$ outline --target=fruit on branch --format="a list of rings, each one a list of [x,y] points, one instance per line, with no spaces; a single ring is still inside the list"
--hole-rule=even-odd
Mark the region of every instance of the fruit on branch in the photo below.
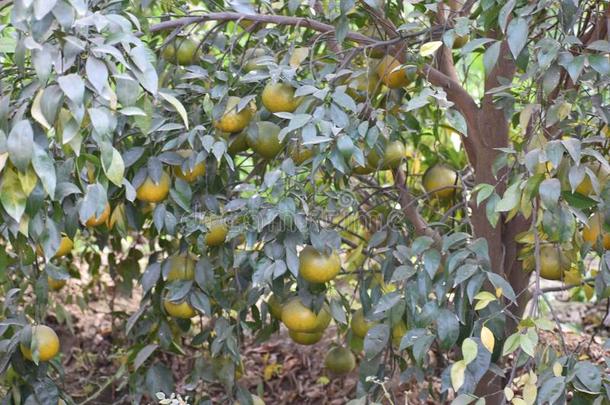
[[[167,275],[167,281],[170,282],[178,280],[193,280],[194,276],[195,262],[195,258],[191,254],[187,253],[181,254],[175,254],[169,258],[169,265],[170,269]]]
[[[540,246],[540,277],[549,280],[561,280],[564,272],[568,271],[571,264],[562,249],[556,245],[546,243]],[[535,259],[532,255],[530,260],[524,264],[526,270],[533,271],[536,269]]]
[[[295,89],[291,86],[285,83],[275,83],[269,82],[264,88],[261,96],[262,102],[266,109],[273,113],[278,112],[294,112],[300,104],[303,98],[299,97],[295,97]]]
[[[404,87],[410,84],[414,79],[414,72],[401,64],[395,57],[386,54],[377,65],[376,72],[379,78],[388,88],[393,89]]]
[[[401,141],[393,141],[386,145],[383,151],[383,156],[380,157],[378,151],[375,149],[371,150],[367,158],[367,162],[369,167],[385,170],[398,168],[406,155],[406,149],[404,145]]]
[[[244,64],[243,69],[246,73],[254,71],[258,71],[265,68],[266,64],[275,60],[273,56],[268,53],[264,48],[257,47],[255,48],[249,48],[245,50],[243,58]]]
[[[602,214],[598,212],[592,215],[589,219],[582,231],[582,236],[584,240],[593,246],[596,246],[598,240],[602,235],[602,242],[604,249],[610,249],[610,234],[603,229],[604,225],[604,218]]]
[[[395,346],[399,346],[401,341],[403,337],[407,332],[408,330],[406,324],[401,319],[401,321],[394,325],[393,324],[392,331],[392,342]]]
[[[250,122],[256,111],[256,106],[252,101],[242,109],[238,111],[238,107],[241,101],[241,98],[234,96],[230,96],[227,100],[225,109],[222,116],[219,119],[214,121],[213,125],[222,132],[234,133],[242,131]]]
[[[454,49],[461,49],[464,45],[468,43],[470,39],[470,37],[467,33],[466,35],[455,35],[452,47]]]
[[[84,223],[88,227],[96,227],[106,223],[110,215],[110,206],[107,202],[106,205],[103,211],[100,215],[99,217],[95,217],[95,213]]]
[[[227,148],[228,152],[231,156],[235,156],[239,153],[246,151],[249,147],[247,139],[247,135],[244,131],[240,133],[228,136],[227,139],[228,146]]]
[[[344,375],[350,373],[356,367],[356,358],[350,349],[341,346],[337,346],[330,349],[325,356],[324,365],[333,375]]]
[[[314,157],[314,150],[302,145],[297,142],[299,141],[294,141],[289,144],[288,151],[293,161],[298,165],[302,165],[306,161]]]
[[[177,154],[189,161],[173,168],[174,175],[188,182],[192,182],[201,176],[205,175],[205,162],[201,162],[197,163],[193,166],[191,166],[190,158],[195,153],[191,150],[177,150]],[[182,169],[185,164],[186,166],[185,170]]]
[[[218,217],[219,218],[213,218],[208,225],[208,231],[205,236],[205,242],[208,246],[215,247],[219,246],[225,243],[229,228],[227,224],[223,219]]]
[[[198,47],[198,43],[191,39],[178,37],[172,42],[166,45],[162,52],[162,57],[168,62],[180,65],[190,65],[196,62],[200,53]]]
[[[163,302],[163,305],[167,314],[173,317],[183,319],[189,319],[197,315],[197,313],[193,307],[188,303],[186,299],[182,301],[177,303],[173,302],[166,298]]]
[[[318,342],[322,339],[324,332],[300,332],[289,330],[288,334],[291,339],[296,343],[303,345],[312,345]]]
[[[607,182],[610,176],[610,172],[599,161],[594,163],[586,163],[585,166],[591,170],[596,176],[601,190]],[[588,196],[592,194],[594,190],[592,181],[588,173],[586,173],[584,178],[576,188],[575,191],[583,195]]]
[[[360,308],[353,313],[351,323],[351,327],[353,334],[360,338],[365,338],[367,333],[369,329],[376,325],[376,322],[371,322],[366,320],[364,314],[363,310],[364,309]]]
[[[138,200],[151,203],[155,203],[160,202],[166,199],[169,193],[171,181],[170,177],[164,170],[158,182],[153,181],[152,177],[147,176],[144,182],[136,189],[136,196]]]
[[[269,310],[269,313],[275,318],[279,320],[281,320],[282,314],[282,304],[278,298],[275,294],[271,294],[267,300],[266,302]]]
[[[334,251],[328,254],[318,252],[318,251],[311,246],[307,246],[299,253],[299,275],[305,280],[311,283],[325,283],[335,278],[341,269],[341,261],[338,254]]]
[[[247,136],[248,144],[252,150],[260,156],[266,159],[273,159],[282,149],[282,144],[279,139],[279,133],[281,129],[278,125],[268,121],[260,121],[256,123],[256,131],[249,131]]]
[[[47,282],[50,290],[54,291],[58,291],[62,289],[66,284],[68,280],[60,279],[56,279],[49,277],[47,277]]]
[[[34,350],[38,352],[38,361],[48,361],[58,354],[60,346],[60,342],[58,337],[54,330],[48,326],[44,325],[36,325],[31,328],[31,343],[26,344],[22,343],[20,347],[21,352],[26,359],[31,360],[34,358],[32,350],[32,346],[34,346]]]
[[[330,322],[331,318],[330,312],[328,307],[325,303],[317,314],[309,308],[303,304],[299,298],[293,298],[282,306],[282,321],[287,328],[296,332],[306,332],[311,333],[324,331]]]
[[[437,164],[432,166],[424,173],[422,181],[423,188],[431,197],[435,197],[441,199],[448,199],[454,196],[456,192],[456,187],[458,183],[458,179],[457,172],[451,168],[443,164]]]
[[[348,80],[346,92],[356,101],[361,102],[374,97],[377,90],[380,88],[379,83],[379,78],[376,72],[372,69],[362,72],[356,76]]]

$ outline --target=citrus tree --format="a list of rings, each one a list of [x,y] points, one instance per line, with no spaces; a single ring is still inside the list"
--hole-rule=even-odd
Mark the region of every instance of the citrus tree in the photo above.
[[[545,331],[562,332],[545,292],[546,279],[586,300],[608,300],[610,282],[608,161],[610,58],[608,3],[593,0],[325,1],[1,0],[0,5],[0,180],[2,320],[0,370],[5,374],[6,403],[49,404],[73,401],[59,388],[63,377],[59,339],[47,318],[66,319],[58,291],[72,278],[93,279],[75,298],[85,305],[90,289],[109,274],[113,291],[138,299],[139,307],[130,313],[112,312],[124,337],[122,367],[133,404],[175,392],[174,376],[163,360],[170,356],[183,357],[190,366],[184,390],[196,404],[210,399],[197,388],[203,381],[221,381],[228,401],[259,403],[240,383],[242,344],[265,341],[285,326],[295,344],[313,345],[326,334],[335,334],[337,342],[322,361],[336,378],[358,368],[359,382],[353,404],[394,400],[384,380],[399,372],[403,382],[417,382],[430,401],[460,404],[609,403],[607,370],[558,344],[538,338]]]

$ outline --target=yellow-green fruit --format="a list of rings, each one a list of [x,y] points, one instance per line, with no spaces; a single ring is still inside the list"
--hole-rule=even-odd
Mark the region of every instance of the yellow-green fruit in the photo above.
[[[282,306],[282,321],[287,328],[296,332],[307,332],[311,333],[316,332],[321,332],[326,329],[331,319],[329,309],[325,304],[318,314],[317,314],[303,304],[298,297],[290,300]]]
[[[251,103],[244,107],[241,111],[237,111],[238,105],[241,101],[240,97],[230,96],[227,101],[223,115],[218,120],[214,121],[214,127],[224,132],[233,133],[242,131],[250,122],[256,111],[256,107],[254,103]]]
[[[262,102],[266,109],[273,113],[278,112],[294,112],[299,105],[302,99],[299,97],[294,97],[295,89],[290,85],[283,83],[273,83],[269,82],[265,87],[262,93]]]
[[[261,48],[250,48],[245,50],[244,57],[244,66],[243,68],[245,72],[249,72],[262,69],[266,66],[267,63],[274,60],[273,56],[269,55],[265,49]]]
[[[387,54],[380,62],[377,67],[376,72],[380,80],[388,87],[393,89],[407,86],[411,82],[406,67],[401,67],[401,63],[397,59]]]
[[[47,280],[49,288],[53,291],[58,291],[63,288],[66,284],[68,280],[62,280],[54,279],[48,276]]]
[[[208,246],[216,247],[221,245],[225,243],[229,228],[225,222],[221,220],[217,220],[212,223],[209,227],[209,229],[205,236],[205,241]]]
[[[376,322],[370,322],[366,320],[364,316],[363,309],[361,308],[354,312],[351,323],[351,327],[353,334],[360,338],[365,338],[367,333],[370,328],[376,325]]]
[[[329,254],[320,253],[311,246],[307,246],[300,252],[299,259],[299,275],[305,280],[311,283],[324,283],[335,278],[341,269],[341,262],[338,254],[334,251]]]
[[[354,369],[356,365],[356,360],[354,355],[350,349],[343,347],[333,347],[327,354],[325,358],[325,367],[332,373],[336,375],[342,375],[350,373]]]
[[[196,62],[198,55],[198,44],[191,39],[185,38],[178,38],[172,43],[167,45],[163,50],[162,55],[164,59],[171,63],[176,63],[180,65],[190,65]]]
[[[195,263],[195,259],[191,255],[187,253],[188,254],[175,254],[169,258],[170,265],[170,270],[167,275],[167,281],[169,282],[179,280],[193,280],[194,276]]]
[[[194,308],[185,300],[179,303],[175,303],[165,299],[163,303],[165,309],[168,314],[173,317],[183,319],[188,319],[193,317],[197,314]]]
[[[603,234],[603,245],[605,249],[610,249],[610,234],[604,231],[603,227],[604,219],[603,215],[600,213],[596,213],[590,217],[587,223],[583,229],[582,234],[584,240],[593,246],[596,246],[598,238]]]
[[[230,137],[229,136],[228,143],[228,147],[227,149],[229,154],[233,156],[239,153],[247,150],[249,146],[248,147],[247,134],[243,132]]]
[[[354,78],[349,80],[347,89],[347,93],[356,101],[363,101],[374,96],[375,92],[378,88],[379,78],[375,72],[371,72],[367,74],[361,74]]]
[[[107,203],[102,213],[99,217],[95,218],[95,214],[90,217],[84,224],[88,227],[95,227],[99,226],[103,224],[108,220],[110,213],[110,205]]]
[[[38,351],[38,357],[39,361],[47,361],[53,358],[59,353],[60,345],[59,338],[53,329],[45,325],[37,325],[32,327],[32,343]],[[33,360],[33,357],[31,348],[21,343],[20,349],[24,357],[29,360]]]
[[[300,332],[289,330],[289,337],[295,342],[302,345],[312,345],[320,341],[323,336],[323,332],[311,332],[313,333],[305,332]]]
[[[186,171],[181,170],[183,165],[175,166],[173,170],[175,175],[180,178],[188,182],[192,182],[199,177],[205,174],[205,162],[200,162],[191,167],[189,163]],[[191,150],[178,150],[177,153],[182,157],[186,159],[190,158],[194,152]]]
[[[138,200],[151,203],[156,203],[164,200],[168,197],[171,181],[170,176],[165,172],[163,171],[158,183],[155,183],[151,178],[147,176],[144,182],[136,189],[136,196]]]
[[[386,145],[381,158],[375,148],[369,154],[367,158],[368,166],[374,168],[385,170],[398,168],[403,159],[405,159],[406,153],[406,149],[403,143],[399,141],[393,141]]]
[[[271,294],[267,300],[267,304],[269,311],[270,314],[275,318],[281,320],[282,314],[282,305],[281,303],[275,294]]]
[[[540,276],[545,279],[550,280],[561,280],[563,272],[569,270],[570,264],[562,250],[558,247],[553,245],[548,244],[542,246],[540,250]]]
[[[456,193],[457,176],[457,172],[449,167],[441,164],[437,164],[429,168],[424,174],[422,184],[425,190],[430,196],[442,199],[450,198]]]
[[[282,149],[282,144],[279,140],[278,136],[281,129],[278,125],[268,121],[261,121],[256,123],[257,127],[257,133],[250,136],[248,136],[248,143],[254,152],[266,159],[273,159]]]
[[[56,258],[64,256],[70,253],[73,247],[73,241],[67,236],[62,236],[59,247],[53,257]]]

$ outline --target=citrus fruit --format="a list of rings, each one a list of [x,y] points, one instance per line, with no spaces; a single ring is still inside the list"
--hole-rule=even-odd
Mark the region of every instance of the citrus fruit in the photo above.
[[[208,246],[216,247],[221,245],[225,243],[229,228],[223,220],[219,219],[214,221],[209,225],[208,230],[205,236],[205,241]]]
[[[289,144],[289,149],[290,156],[294,162],[294,163],[298,165],[302,165],[306,161],[310,159],[314,156],[314,150],[298,144],[297,142],[293,142]]]
[[[558,247],[550,244],[544,244],[540,250],[540,276],[545,279],[550,280],[561,280],[563,272],[568,270],[570,266],[569,262],[562,250]]]
[[[53,257],[56,258],[64,256],[70,253],[73,247],[73,242],[69,237],[64,235],[61,238],[60,244],[56,252]]]
[[[593,246],[596,246],[598,238],[603,234],[603,245],[605,249],[610,249],[610,234],[604,231],[603,226],[604,218],[601,213],[596,213],[590,217],[587,223],[583,229],[582,234],[584,240],[589,243]]]
[[[282,305],[280,301],[275,294],[271,294],[267,300],[267,304],[269,311],[270,314],[275,318],[281,320],[282,312]]]
[[[295,91],[293,87],[284,83],[273,83],[269,82],[265,87],[262,93],[262,102],[266,109],[273,113],[278,112],[294,112],[299,105],[302,99],[294,95]]]
[[[596,175],[600,188],[603,188],[607,181],[610,176],[610,174],[606,168],[599,162],[594,163],[586,163],[585,165]],[[588,196],[592,194],[594,190],[592,182],[590,177],[588,173],[586,173],[584,178],[581,182],[576,188],[575,191],[583,195]]]
[[[249,146],[248,145],[247,137],[246,133],[242,132],[233,136],[230,136],[228,140],[228,147],[227,149],[229,154],[233,156],[239,153],[247,150]]]
[[[167,313],[171,316],[177,318],[184,319],[188,319],[193,317],[197,314],[194,308],[185,300],[178,303],[175,303],[164,298],[163,305]]]
[[[171,180],[169,175],[164,171],[161,176],[158,183],[155,182],[148,176],[142,184],[137,188],[136,193],[136,197],[141,201],[155,203],[162,201],[166,199],[169,193],[170,186]]]
[[[337,346],[329,350],[325,358],[324,364],[327,369],[332,373],[336,375],[342,375],[350,373],[354,369],[356,365],[356,360],[354,355],[350,349],[341,346]]]
[[[367,158],[368,167],[385,170],[398,168],[403,159],[405,159],[406,153],[406,149],[403,143],[399,141],[393,141],[386,145],[383,151],[383,156],[380,157],[376,149],[371,150]]]
[[[268,121],[261,121],[256,123],[257,130],[255,135],[254,133],[248,133],[248,143],[254,152],[266,159],[272,159],[282,150],[282,144],[279,140],[278,136],[281,129],[278,125]]]
[[[321,332],[327,327],[330,321],[330,313],[327,306],[325,304],[317,315],[314,311],[302,304],[301,300],[297,298],[293,298],[282,306],[282,321],[288,329],[298,332]]]
[[[341,269],[341,262],[337,253],[333,251],[332,253],[328,254],[320,253],[311,246],[307,246],[299,253],[299,275],[305,280],[311,283],[324,283],[335,278]]]
[[[254,71],[258,71],[265,68],[266,64],[274,61],[273,56],[269,55],[265,49],[261,48],[250,48],[245,50],[244,57],[244,64],[243,68],[246,73]]]
[[[423,186],[425,190],[430,196],[442,199],[452,198],[456,191],[455,185],[457,184],[457,172],[446,165],[438,164],[437,165],[431,166],[424,174],[422,181]]]
[[[178,150],[177,153],[187,161],[180,165],[173,168],[174,174],[178,177],[188,182],[193,182],[197,178],[205,174],[205,162],[199,162],[193,166],[192,163],[193,163],[190,159],[194,152],[191,150]]]
[[[23,344],[20,345],[21,352],[26,359],[33,360],[32,347],[38,351],[38,357],[39,361],[48,361],[58,354],[60,346],[59,338],[53,329],[45,325],[37,325],[32,327],[32,340],[29,347]]]
[[[198,50],[198,44],[190,38],[178,38],[169,44],[163,49],[162,56],[164,59],[171,63],[176,63],[180,65],[190,65],[196,62],[199,53]]]
[[[364,338],[370,328],[377,324],[374,322],[370,322],[365,319],[362,307],[361,309],[356,310],[353,314],[351,322],[351,327],[353,334],[360,338]]]
[[[110,205],[107,203],[103,211],[100,215],[100,216],[96,218],[94,213],[84,224],[88,227],[95,227],[99,226],[103,224],[108,220],[110,213]]]
[[[374,96],[375,92],[378,88],[379,79],[377,75],[374,71],[367,71],[369,72],[364,72],[350,79],[348,83],[346,92],[356,101],[363,101]]]
[[[224,132],[233,133],[242,131],[250,122],[256,111],[256,106],[252,102],[245,106],[242,110],[238,111],[238,106],[242,98],[231,96],[227,100],[225,109],[222,116],[217,120],[214,121],[213,126]]]
[[[66,285],[67,281],[68,280],[61,280],[50,278],[52,277],[47,277],[47,280],[49,288],[53,291],[57,291],[64,287]]]
[[[455,49],[460,49],[467,43],[468,43],[470,38],[468,34],[459,36],[457,35],[455,36],[452,48]]]
[[[177,280],[191,280],[194,278],[195,260],[189,253],[185,253],[183,254],[175,254],[169,258],[170,265],[170,270],[167,275],[167,281],[169,282]]]
[[[380,80],[389,88],[393,89],[407,86],[411,81],[407,73],[408,72],[406,67],[401,67],[401,63],[397,59],[390,55],[386,55],[381,60],[376,68],[376,72]]]
[[[295,342],[302,345],[312,345],[320,341],[323,336],[323,332],[300,332],[289,330],[289,337]]]

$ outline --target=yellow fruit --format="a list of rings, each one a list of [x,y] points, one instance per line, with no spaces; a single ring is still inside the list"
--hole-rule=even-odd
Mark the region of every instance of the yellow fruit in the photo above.
[[[603,188],[610,176],[610,174],[601,163],[597,162],[595,163],[587,163],[586,166],[596,175],[600,188]],[[585,174],[585,176],[581,183],[577,187],[575,191],[583,195],[588,196],[593,193],[593,185],[590,178],[588,174]]]
[[[392,89],[404,87],[408,85],[411,81],[407,73],[407,67],[402,67],[400,62],[392,56],[386,54],[377,66],[376,72],[380,80],[388,87]]]
[[[316,332],[321,332],[326,329],[331,319],[328,307],[324,305],[318,314],[317,314],[307,307],[297,298],[293,298],[282,306],[282,321],[287,328],[296,332],[307,332],[311,333]]]
[[[265,49],[261,48],[250,48],[245,50],[244,57],[244,66],[243,68],[246,73],[253,71],[264,69],[268,62],[273,62],[274,60],[273,56],[269,55]]]
[[[367,158],[368,167],[385,170],[398,168],[403,160],[406,156],[406,149],[404,145],[401,141],[394,141],[385,146],[382,159],[375,148],[369,154]]]
[[[95,227],[99,226],[103,224],[108,220],[110,213],[110,205],[107,203],[102,213],[99,217],[95,218],[95,214],[88,219],[84,224],[88,227]]]
[[[426,192],[432,197],[436,197],[442,199],[452,198],[456,191],[455,187],[458,179],[456,171],[442,164],[438,164],[431,167],[425,172],[422,180],[422,184]]]
[[[249,123],[256,112],[256,108],[255,104],[251,102],[241,110],[237,111],[238,106],[241,100],[240,97],[230,96],[227,101],[223,115],[213,123],[214,127],[224,132],[234,133],[242,131]]]
[[[312,345],[320,341],[323,336],[323,332],[297,332],[289,329],[289,337],[295,342],[302,345]]]
[[[588,222],[583,229],[582,234],[584,240],[593,246],[596,246],[598,238],[603,234],[603,245],[605,249],[610,249],[610,234],[603,230],[603,223],[604,219],[601,213],[596,213],[589,218]]]
[[[294,96],[295,89],[288,84],[280,83],[273,83],[269,82],[265,87],[262,93],[262,102],[266,109],[273,113],[278,112],[292,112],[296,110],[303,98]]]
[[[370,328],[376,325],[376,322],[370,322],[366,320],[364,316],[363,309],[361,308],[354,312],[351,323],[351,327],[353,334],[360,338],[365,338],[367,333]]]
[[[57,291],[64,287],[66,285],[67,281],[68,280],[59,280],[48,277],[47,280],[49,288],[53,291]]]
[[[267,304],[269,311],[270,314],[275,318],[281,320],[282,314],[282,306],[280,301],[275,294],[271,294],[267,300]]]
[[[248,143],[254,152],[266,159],[273,159],[282,149],[282,144],[279,140],[278,136],[281,129],[278,125],[268,121],[261,121],[256,123],[257,129],[256,134],[249,134],[248,138]]]
[[[379,79],[376,73],[371,71],[372,72],[361,74],[349,80],[347,89],[347,93],[355,100],[360,102],[370,98],[374,97],[375,93],[379,86],[378,85]]]
[[[170,270],[167,275],[167,281],[169,282],[177,280],[193,280],[194,276],[195,263],[195,259],[191,255],[187,253],[188,254],[175,254],[169,258],[170,264]]]
[[[73,241],[67,236],[62,236],[59,247],[53,257],[56,258],[64,256],[70,253],[73,247]]]
[[[165,200],[168,196],[171,182],[170,176],[165,172],[163,172],[160,179],[158,183],[156,183],[148,176],[143,183],[137,188],[136,193],[136,197],[141,201],[155,203]]]
[[[354,369],[356,365],[356,360],[354,355],[350,349],[343,347],[335,347],[331,349],[326,355],[324,363],[326,368],[332,373],[336,375],[342,375],[350,373]]]
[[[53,329],[45,325],[37,325],[32,327],[32,341],[29,347],[23,344],[20,345],[20,349],[24,357],[29,360],[33,360],[32,345],[38,352],[38,357],[39,361],[47,361],[53,358],[59,353],[60,345],[59,338]]]
[[[186,171],[183,171],[183,165],[175,166],[173,170],[175,175],[180,178],[188,182],[193,182],[197,178],[205,174],[205,162],[200,162],[191,167],[190,161],[186,163],[187,167]],[[177,153],[181,156],[186,159],[190,158],[194,152],[190,150],[178,150]]]
[[[216,247],[221,245],[225,243],[227,235],[229,231],[229,227],[223,220],[219,219],[214,221],[209,225],[209,229],[205,237],[205,241],[208,246]]]
[[[163,303],[165,309],[168,314],[173,317],[183,319],[188,319],[194,317],[197,313],[193,307],[185,300],[179,303],[175,303],[165,299]]]
[[[559,247],[545,243],[540,250],[540,276],[545,279],[550,280],[561,280],[563,272],[569,270],[570,264],[564,253],[563,253]]]
[[[337,253],[333,251],[332,253],[328,254],[320,253],[311,246],[307,246],[300,252],[299,259],[299,275],[305,280],[311,283],[324,283],[335,278],[341,269],[341,262]]]

